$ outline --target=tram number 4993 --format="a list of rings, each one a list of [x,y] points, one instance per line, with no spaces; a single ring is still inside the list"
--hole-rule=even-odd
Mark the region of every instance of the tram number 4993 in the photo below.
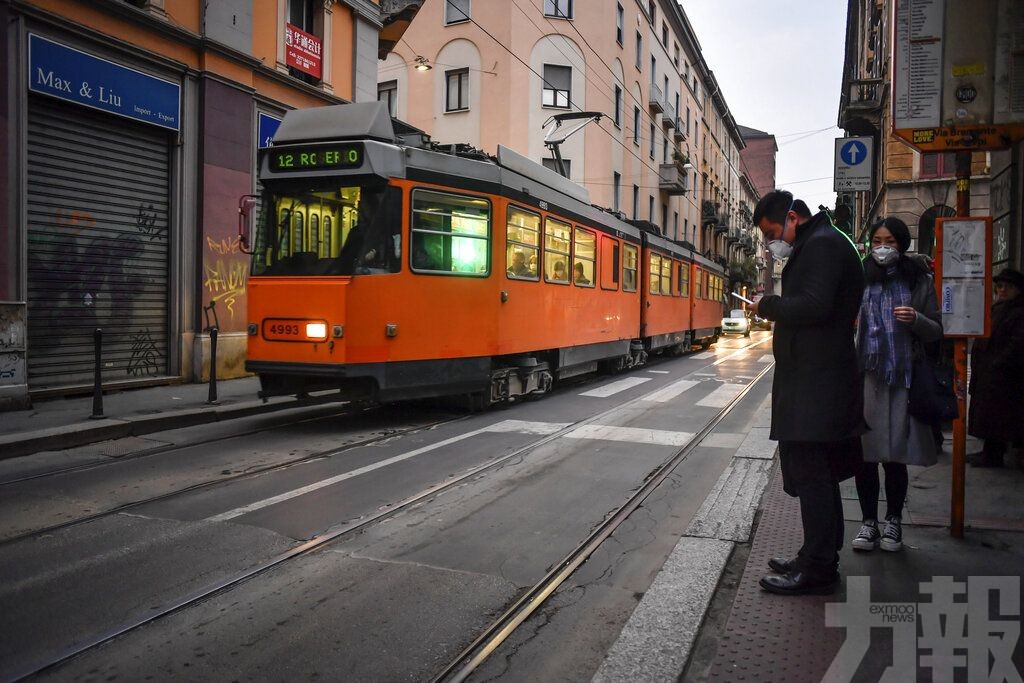
[[[305,341],[306,323],[308,321],[291,319],[265,319],[263,323],[263,337],[268,340],[285,341]]]
[[[290,323],[274,323],[269,326],[268,330],[272,335],[299,336],[299,325]]]

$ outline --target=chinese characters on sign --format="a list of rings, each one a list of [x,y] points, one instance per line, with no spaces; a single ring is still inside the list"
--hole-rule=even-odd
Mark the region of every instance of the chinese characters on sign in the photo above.
[[[286,52],[286,65],[298,69],[319,79],[322,73],[322,43],[320,39],[290,24],[286,24],[285,38]]]

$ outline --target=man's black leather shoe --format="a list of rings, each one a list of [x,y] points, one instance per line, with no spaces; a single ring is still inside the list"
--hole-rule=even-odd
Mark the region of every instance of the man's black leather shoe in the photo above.
[[[824,579],[812,576],[802,571],[793,571],[782,575],[767,575],[760,580],[759,585],[766,591],[782,595],[831,595],[836,591],[839,581],[838,573]]]
[[[795,557],[793,560],[779,557],[769,559],[768,565],[771,570],[779,574],[786,574],[795,571],[797,568]]]

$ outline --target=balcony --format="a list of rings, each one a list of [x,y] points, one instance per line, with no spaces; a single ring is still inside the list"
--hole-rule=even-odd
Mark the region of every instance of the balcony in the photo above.
[[[677,118],[674,106],[666,101],[664,108],[664,113],[662,119],[662,125],[667,128],[674,128],[676,125]]]
[[[665,109],[665,105],[660,87],[652,82],[650,89],[649,100],[650,110],[655,113],[663,113]]]
[[[719,216],[717,221],[715,225],[715,229],[716,233],[721,234],[728,234],[730,227],[730,218],[727,214],[723,214]]]
[[[887,86],[881,78],[848,80],[846,89],[841,95],[840,108],[840,120],[842,128],[855,135],[870,135],[876,133],[881,126],[882,106],[884,92]]]
[[[728,232],[727,239],[730,244],[739,242],[742,236],[740,228],[736,227],[731,227]]]
[[[681,119],[677,116],[675,120],[674,127],[674,137],[676,142],[686,139],[686,134]]]
[[[702,201],[702,222],[704,225],[717,223],[719,219],[717,206],[713,201],[707,200]]]
[[[682,169],[680,164],[674,163],[665,163],[659,165],[659,189],[665,191],[670,195],[682,195],[686,193],[687,189],[687,173]]]
[[[753,238],[749,234],[743,236],[740,241],[740,246],[741,244],[743,250],[746,255],[751,256],[755,254],[755,249],[753,243]]]

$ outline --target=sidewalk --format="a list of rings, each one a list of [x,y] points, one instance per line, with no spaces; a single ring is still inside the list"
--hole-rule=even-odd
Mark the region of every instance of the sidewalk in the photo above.
[[[93,400],[91,395],[37,400],[31,410],[0,412],[0,459],[17,457],[45,450],[63,449],[106,440],[146,434],[262,413],[334,401],[334,394],[315,396],[300,400],[293,397],[273,397],[265,402],[258,398],[259,380],[255,377],[219,381],[217,388],[218,404],[207,404],[209,384],[181,384],[122,390],[106,394],[103,399],[103,419],[91,419]]]
[[[888,666],[903,666],[892,680],[939,680],[941,671],[927,666],[930,652],[923,643],[960,648],[964,668],[969,660],[989,662],[990,632],[978,633],[975,621],[967,629],[954,621],[944,636],[929,632],[928,615],[942,613],[955,620],[954,593],[961,593],[959,609],[966,615],[967,603],[989,607],[989,595],[935,577],[952,577],[956,583],[984,577],[1011,577],[1010,586],[1003,590],[1011,606],[1001,611],[1021,631],[1020,577],[1024,568],[1024,471],[1013,457],[1008,457],[1009,468],[967,470],[967,528],[964,539],[953,539],[948,530],[950,451],[949,441],[938,465],[930,468],[912,468],[904,531],[905,548],[899,553],[853,551],[848,543],[859,530],[861,516],[852,479],[842,485],[846,515],[846,544],[840,555],[843,589],[830,597],[782,597],[762,591],[757,581],[768,572],[768,558],[793,555],[802,541],[798,502],[783,493],[777,470],[762,502],[760,518],[745,560],[734,555],[736,580],[725,574],[682,681],[821,681],[828,671],[830,681],[878,681]],[[910,603],[923,637],[918,643],[915,633],[894,648],[895,625],[878,615],[887,608],[876,603]],[[1011,629],[1009,643],[1016,672],[1024,672],[1024,640],[1018,640]],[[950,680],[977,680],[977,672],[949,667]],[[845,640],[851,640],[848,658],[842,658],[830,669]],[[852,647],[855,641],[869,646],[864,654]],[[894,650],[907,658],[894,665]],[[1001,613],[994,606],[988,616],[994,619]],[[1009,592],[1014,585],[1015,599]]]

